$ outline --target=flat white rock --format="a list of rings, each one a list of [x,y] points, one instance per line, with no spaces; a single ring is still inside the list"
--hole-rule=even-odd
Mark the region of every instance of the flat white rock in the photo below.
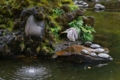
[[[93,52],[89,54],[91,55],[90,56],[96,57],[97,55],[97,54]]]
[[[98,48],[93,51],[96,53],[101,53],[105,51],[103,48]]]
[[[98,56],[102,58],[110,58],[110,55],[103,53],[99,53]]]
[[[100,48],[101,46],[97,44],[94,44],[90,45],[90,47],[95,49],[96,48]]]
[[[89,51],[85,49],[84,49],[80,51],[82,52],[80,53],[85,54],[89,54]]]

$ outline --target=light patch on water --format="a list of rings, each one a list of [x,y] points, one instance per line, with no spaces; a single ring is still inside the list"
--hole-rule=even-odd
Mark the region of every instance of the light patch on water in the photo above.
[[[16,76],[15,75],[14,79],[18,79],[16,78],[23,80],[30,80],[37,79],[35,80],[40,79],[41,80],[45,78],[43,77],[47,77],[47,73],[50,71],[46,68],[44,67],[39,67],[29,66],[31,67],[27,66],[23,66],[20,70],[19,68],[15,74]]]
[[[37,73],[41,73],[42,71],[42,74],[45,70],[45,68],[39,69],[41,68],[29,67],[27,68],[25,68],[25,73],[28,75],[36,75]]]
[[[30,69],[26,72],[31,73],[36,73],[36,69],[32,68],[33,69]]]
[[[104,63],[102,64],[98,64],[97,67],[102,67],[108,65],[108,63]]]

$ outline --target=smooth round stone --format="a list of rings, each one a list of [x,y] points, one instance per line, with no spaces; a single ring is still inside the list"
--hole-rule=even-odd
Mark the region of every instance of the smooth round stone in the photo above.
[[[105,53],[99,53],[98,56],[102,58],[110,58],[110,55],[109,55]]]
[[[90,47],[96,49],[96,48],[100,48],[101,46],[97,44],[94,44],[90,45]]]
[[[86,43],[85,41],[85,46],[89,46],[92,45],[92,42],[87,41]]]
[[[97,55],[97,54],[93,52],[89,54],[91,55],[90,56],[96,57]]]
[[[101,53],[105,51],[103,48],[98,48],[93,51],[96,53]]]
[[[80,51],[82,52],[80,53],[85,54],[89,54],[89,51],[85,49],[84,49]]]

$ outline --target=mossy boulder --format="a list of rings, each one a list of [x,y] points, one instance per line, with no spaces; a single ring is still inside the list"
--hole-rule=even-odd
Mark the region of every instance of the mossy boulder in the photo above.
[[[62,40],[66,39],[65,38],[61,38],[61,31],[62,31],[70,27],[68,24],[70,22],[80,16],[83,16],[84,12],[79,9],[78,7],[73,4],[72,0],[32,0],[6,0],[1,2],[0,1],[1,6],[0,7],[0,34],[2,39],[0,39],[1,44],[0,47],[0,51],[1,51],[0,55],[20,55],[20,54],[28,56],[41,55],[52,55],[52,53],[54,53],[55,45]],[[42,40],[39,39],[39,37],[33,36],[36,38],[32,38],[31,36],[26,36],[26,33],[30,31],[25,31],[26,25],[28,21],[28,18],[32,15],[36,21],[40,22],[44,22],[44,34]],[[89,23],[94,23],[92,22],[88,23],[86,18],[84,21],[84,24],[94,25]],[[6,40],[2,38],[10,38]],[[88,20],[89,22],[89,19]]]

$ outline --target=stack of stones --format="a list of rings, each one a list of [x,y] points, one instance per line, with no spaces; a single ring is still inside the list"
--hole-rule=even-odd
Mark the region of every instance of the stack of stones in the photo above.
[[[85,45],[86,46],[92,49],[90,50],[85,49],[81,50],[81,54],[87,55],[98,58],[98,57],[101,58],[112,60],[114,59],[108,54],[109,52],[109,50],[107,50],[98,44],[94,44],[91,42],[86,42]]]

